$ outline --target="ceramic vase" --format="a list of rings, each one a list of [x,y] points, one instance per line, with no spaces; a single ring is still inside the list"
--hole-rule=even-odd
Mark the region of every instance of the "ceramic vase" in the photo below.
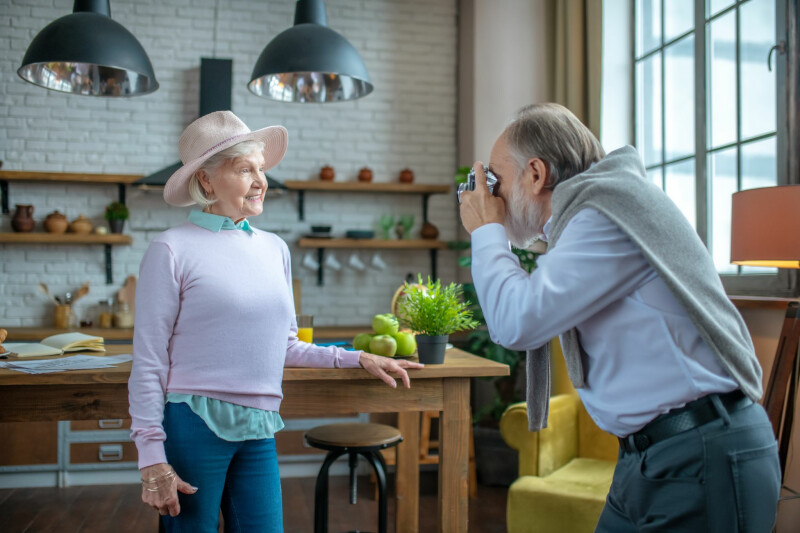
[[[12,229],[16,232],[30,232],[34,229],[35,223],[33,218],[34,206],[27,204],[16,204],[16,210],[11,221]]]

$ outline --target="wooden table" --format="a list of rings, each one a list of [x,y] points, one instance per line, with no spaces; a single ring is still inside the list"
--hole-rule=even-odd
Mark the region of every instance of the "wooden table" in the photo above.
[[[446,363],[411,372],[412,387],[392,389],[360,369],[285,368],[281,414],[288,417],[326,414],[397,412],[399,428],[404,438],[397,451],[396,500],[396,532],[401,533],[418,531],[419,466],[418,457],[420,411],[440,411],[439,521],[437,531],[441,533],[468,532],[468,445],[470,421],[470,377],[508,375],[509,367],[454,349],[447,351]],[[132,363],[125,363],[115,368],[32,375],[0,369],[0,422],[50,421],[55,420],[91,420],[128,417],[128,396],[127,383]],[[131,353],[130,345],[108,346],[108,354]]]

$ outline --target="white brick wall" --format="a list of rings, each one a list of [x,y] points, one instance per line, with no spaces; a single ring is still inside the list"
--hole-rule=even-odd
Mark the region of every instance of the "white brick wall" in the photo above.
[[[15,73],[31,39],[49,22],[72,11],[72,0],[5,0],[0,7],[0,156],[5,170],[21,170],[147,174],[177,161],[177,140],[184,127],[197,117],[200,56],[233,58],[233,110],[252,128],[281,123],[290,131],[289,151],[283,162],[270,173],[279,179],[315,179],[319,168],[328,163],[336,169],[337,180],[352,180],[363,165],[372,167],[377,182],[395,181],[401,168],[412,167],[419,183],[450,183],[456,162],[456,0],[327,0],[329,26],[340,32],[360,51],[376,89],[370,96],[354,102],[323,105],[280,104],[258,98],[245,89],[253,66],[266,42],[293,23],[294,0],[220,0],[217,16],[215,0],[115,0],[111,3],[112,17],[131,31],[148,51],[161,88],[149,96],[126,99],[88,98],[47,91],[21,81]],[[300,267],[304,252],[293,244],[314,223],[332,224],[337,235],[348,229],[376,229],[381,213],[416,215],[415,232],[420,228],[421,200],[418,196],[307,193],[305,222],[298,222],[296,193],[266,201],[264,213],[253,222],[258,227],[278,232],[292,248],[294,275],[303,281],[303,310],[316,316],[317,325],[367,324],[373,314],[387,311],[390,298],[407,273],[429,273],[430,258],[427,251],[381,252],[389,268],[385,271],[369,270],[363,274],[345,268],[340,272],[325,271],[326,286],[316,287],[316,273]],[[67,292],[89,279],[92,293],[78,304],[78,313],[88,314],[97,300],[112,295],[127,275],[135,273],[148,242],[155,234],[184,220],[187,211],[167,206],[159,193],[128,188],[127,201],[132,213],[125,231],[133,236],[134,246],[113,248],[115,285],[106,287],[102,246],[0,245],[0,326],[50,325],[51,306],[37,293],[37,282],[44,281],[54,293]],[[103,206],[116,198],[116,187],[74,184],[10,183],[10,203],[34,204],[37,223],[56,208],[72,219],[82,213],[101,225]],[[432,196],[429,215],[444,239],[456,238],[457,215],[452,196]],[[446,282],[456,277],[455,253],[439,252],[438,273]],[[10,231],[10,214],[0,218],[0,231]],[[334,252],[343,264],[353,250]],[[366,250],[358,252],[366,263],[373,255]]]

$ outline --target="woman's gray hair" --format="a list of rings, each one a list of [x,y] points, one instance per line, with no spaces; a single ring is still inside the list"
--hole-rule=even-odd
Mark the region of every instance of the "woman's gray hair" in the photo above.
[[[586,170],[594,163],[605,157],[605,152],[595,136],[573,113],[563,106],[553,103],[540,103],[522,107],[504,133],[511,153],[521,169],[525,168],[529,159],[540,158],[548,164],[550,175],[546,188],[553,189],[560,183]]]
[[[236,144],[208,158],[195,172],[191,178],[188,185],[188,191],[191,198],[196,204],[203,206],[212,204],[216,202],[217,198],[209,199],[206,194],[201,184],[197,174],[201,169],[210,174],[216,170],[227,161],[248,155],[254,152],[263,152],[265,145],[263,142],[252,140],[247,140]]]

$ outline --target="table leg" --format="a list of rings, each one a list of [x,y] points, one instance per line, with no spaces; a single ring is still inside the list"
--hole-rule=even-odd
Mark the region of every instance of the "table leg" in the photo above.
[[[398,428],[405,440],[397,446],[396,475],[396,533],[414,533],[418,532],[419,506],[419,440],[420,412],[414,411],[398,412]]]
[[[442,415],[440,419],[440,435],[439,496],[438,533],[468,533],[468,481],[470,410],[469,405],[469,378],[445,378],[444,382]]]

